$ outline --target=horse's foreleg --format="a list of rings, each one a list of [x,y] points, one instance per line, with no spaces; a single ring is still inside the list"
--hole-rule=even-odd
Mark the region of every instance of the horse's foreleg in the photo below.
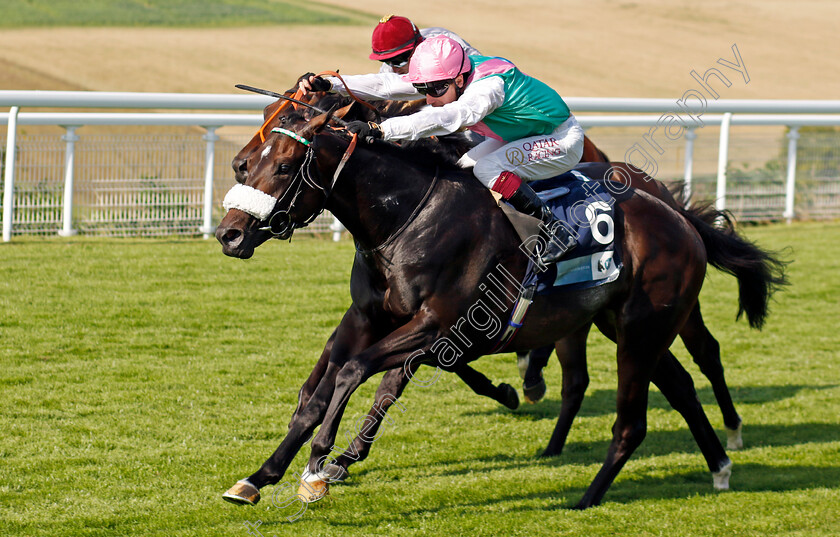
[[[331,334],[320,357],[309,376],[299,391],[298,398],[298,403],[290,421],[289,428],[308,402],[326,370],[337,332],[337,328]]]
[[[729,488],[728,482],[731,471],[731,463],[705,414],[697,396],[692,379],[688,373],[670,352],[666,351],[658,363],[653,375],[652,380],[668,400],[672,407],[680,413],[688,424],[689,428],[706,460],[708,466],[714,477],[714,485],[716,489],[724,490]]]
[[[589,381],[586,357],[586,341],[592,323],[588,323],[584,326],[556,343],[556,351],[562,370],[562,402],[557,424],[546,448],[542,454],[543,457],[560,455],[564,446],[573,421],[580,409]]]
[[[347,360],[335,378],[334,389],[331,400],[318,433],[312,441],[312,449],[308,467],[310,472],[317,473],[334,445],[339,424],[351,395],[366,379],[377,372],[389,369],[403,368],[412,356],[419,351],[422,355],[434,342],[435,336],[439,334],[437,323],[433,315],[423,312],[417,314],[413,319],[367,349]]]
[[[347,468],[352,464],[364,460],[368,455],[373,442],[378,436],[378,432],[382,422],[386,417],[388,411],[401,395],[409,380],[420,364],[412,364],[408,372],[401,368],[388,371],[384,376],[375,395],[375,403],[363,421],[364,425],[345,451],[334,460],[326,469],[328,474],[335,480],[343,480],[348,474]],[[405,407],[400,403],[401,410],[405,411]]]
[[[400,396],[419,366],[417,362],[403,368],[393,369],[385,374],[376,392],[374,404],[366,417],[362,420],[364,424],[357,435],[350,443],[347,449],[330,464],[324,467],[331,480],[338,481],[345,479],[349,474],[348,469],[351,464],[365,460],[369,453],[374,440],[378,437],[378,432],[383,420],[387,419],[387,412]],[[511,409],[517,408],[519,403],[518,395],[513,387],[507,384],[500,384],[497,388],[486,376],[467,365],[462,365],[454,371],[475,393],[491,398]],[[403,411],[406,409],[400,404]]]
[[[693,359],[703,373],[709,380],[721,411],[728,438],[727,449],[739,449],[743,447],[741,432],[742,421],[734,406],[724,375],[724,370],[721,360],[719,343],[708,330],[704,323],[698,302],[693,309],[681,331],[680,336]]]
[[[323,420],[333,395],[336,377],[344,364],[343,360],[349,355],[353,355],[370,345],[374,338],[369,321],[366,317],[352,305],[338,326],[329,358],[326,362],[326,367],[308,401],[296,414],[291,423],[288,432],[278,448],[263,464],[259,470],[246,479],[239,482],[224,494],[223,498],[234,503],[245,504],[254,504],[260,500],[259,488],[278,482],[283,476],[293,458]]]
[[[512,410],[518,408],[519,404],[519,399],[515,388],[508,384],[502,383],[497,386],[493,384],[491,380],[482,373],[478,371],[466,364],[461,364],[454,371],[476,394],[490,398]]]

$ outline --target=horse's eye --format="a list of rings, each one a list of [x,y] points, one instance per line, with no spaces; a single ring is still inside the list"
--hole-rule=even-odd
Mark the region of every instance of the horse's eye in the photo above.
[[[281,174],[287,174],[289,173],[291,169],[291,165],[286,163],[284,163],[279,166],[278,173]]]

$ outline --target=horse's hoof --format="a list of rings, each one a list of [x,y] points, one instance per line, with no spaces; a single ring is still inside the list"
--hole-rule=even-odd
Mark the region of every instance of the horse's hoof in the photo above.
[[[518,394],[515,388],[508,384],[504,383],[499,385],[498,389],[503,391],[503,394],[499,402],[509,409],[514,410],[518,408],[520,404]]]
[[[727,440],[727,450],[739,450],[743,448],[742,427],[742,422],[736,429],[732,429],[726,428]]]
[[[301,481],[297,493],[297,494],[301,499],[307,503],[312,503],[325,497],[329,491],[329,484],[323,480],[311,481],[313,482]]]
[[[322,473],[329,477],[329,483],[333,483],[340,482],[346,480],[349,476],[349,471],[345,468],[335,464],[327,464],[323,469]]]
[[[525,383],[523,383],[523,391],[526,402],[533,404],[542,399],[545,395],[547,388],[544,380],[542,376],[536,384],[529,386]]]
[[[260,501],[260,491],[246,479],[242,479],[222,495],[224,500],[239,505],[254,505]]]
[[[732,462],[728,460],[719,471],[713,473],[713,478],[714,488],[721,491],[729,489],[729,481],[732,471]]]

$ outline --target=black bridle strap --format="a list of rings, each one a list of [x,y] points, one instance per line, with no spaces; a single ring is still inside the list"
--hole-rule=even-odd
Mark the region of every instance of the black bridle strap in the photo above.
[[[317,184],[311,177],[308,169],[315,158],[314,149],[309,140],[303,139],[295,133],[281,129],[271,131],[284,134],[307,146],[307,152],[302,165],[294,179],[294,185],[295,191],[289,204],[285,210],[273,211],[267,219],[270,225],[259,229],[271,231],[271,222],[274,217],[282,213],[290,214],[299,195],[304,183],[324,193],[324,202],[319,210],[314,212],[306,221],[300,223],[289,221],[294,228],[305,227],[324,211],[328,199],[333,190],[342,170],[357,146],[357,133],[353,134],[350,143],[344,153],[334,173],[329,190]],[[275,207],[291,190],[293,185],[276,201]]]

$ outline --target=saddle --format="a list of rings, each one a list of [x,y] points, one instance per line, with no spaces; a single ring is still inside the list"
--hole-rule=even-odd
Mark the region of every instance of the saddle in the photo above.
[[[612,169],[609,163],[583,163],[568,172],[552,178],[534,181],[528,183],[577,239],[578,245],[568,257],[540,272],[532,261],[523,286],[536,285],[536,294],[544,294],[558,287],[586,288],[614,281],[620,273],[621,265],[619,254],[614,245],[614,226],[613,208],[616,201],[603,181],[611,178]],[[532,259],[539,231],[540,220],[517,211],[497,197],[497,202],[521,238],[521,247]]]

